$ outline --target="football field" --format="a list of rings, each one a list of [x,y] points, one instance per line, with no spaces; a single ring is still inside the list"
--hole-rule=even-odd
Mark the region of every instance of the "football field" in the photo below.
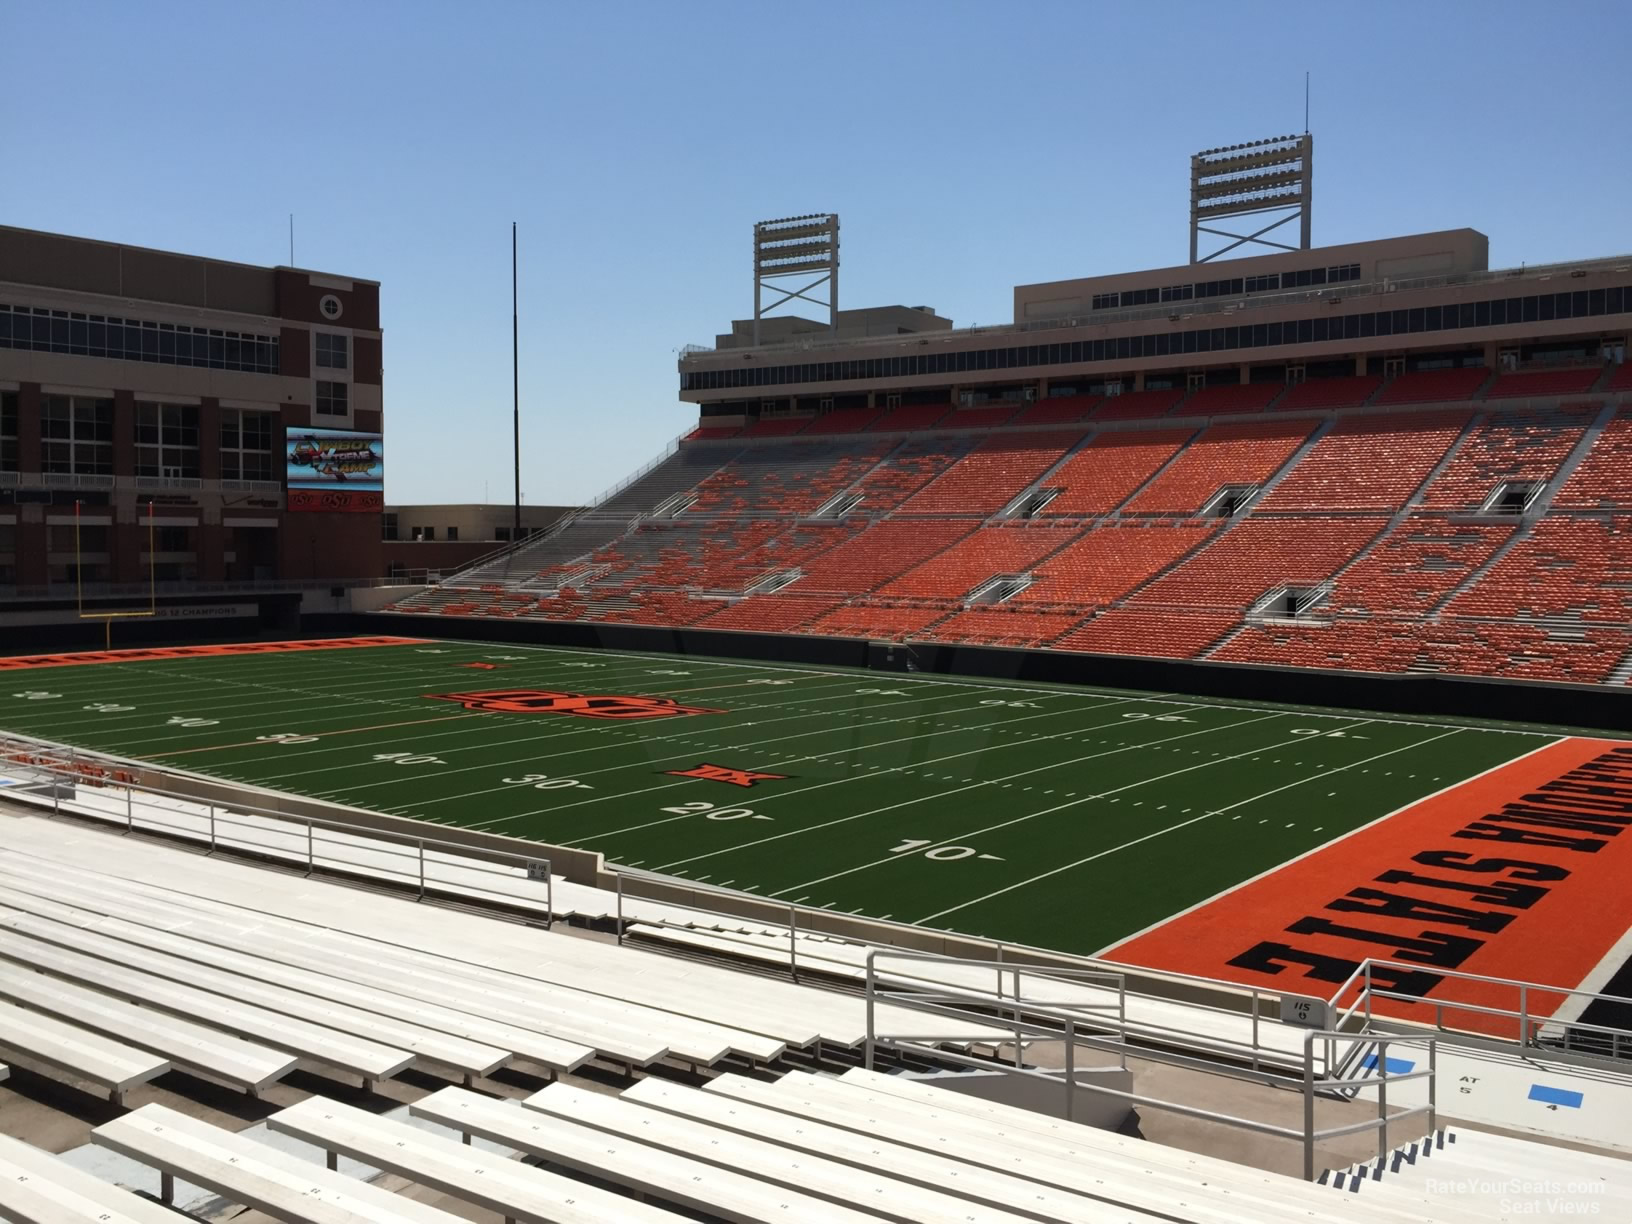
[[[1606,745],[1543,729],[1191,700],[1181,696],[558,648],[373,638],[0,659],[0,728],[137,760],[426,821],[598,850],[617,863],[787,901],[1077,953],[1101,952],[1406,808],[1447,804],[1473,779],[1495,777],[1563,744]]]

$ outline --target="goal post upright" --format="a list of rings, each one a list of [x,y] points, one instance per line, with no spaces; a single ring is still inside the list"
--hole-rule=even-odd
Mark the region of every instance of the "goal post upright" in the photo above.
[[[84,567],[81,537],[81,501],[76,498],[74,521],[75,565],[77,608],[77,615],[79,620],[101,620],[104,625],[104,648],[111,651],[111,627],[114,619],[143,618],[156,617],[156,536],[155,503],[148,501],[149,603],[147,609],[97,611],[86,612],[84,605]]]

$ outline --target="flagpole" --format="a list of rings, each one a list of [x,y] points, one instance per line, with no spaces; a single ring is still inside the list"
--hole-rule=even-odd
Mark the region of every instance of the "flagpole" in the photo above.
[[[519,429],[519,307],[517,261],[517,224],[513,222],[512,230],[513,362],[513,441],[514,463],[514,503],[512,540],[519,540],[521,536],[521,507]]]

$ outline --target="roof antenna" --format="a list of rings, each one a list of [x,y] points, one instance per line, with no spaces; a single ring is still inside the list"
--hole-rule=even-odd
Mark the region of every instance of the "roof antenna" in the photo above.
[[[1309,109],[1310,87],[1310,72],[1306,69],[1305,94],[1305,123],[1304,132],[1306,136],[1309,131]]]

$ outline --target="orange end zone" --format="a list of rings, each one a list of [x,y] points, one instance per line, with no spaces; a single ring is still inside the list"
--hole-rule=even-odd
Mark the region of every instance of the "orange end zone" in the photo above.
[[[1632,927],[1632,742],[1568,737],[1374,823],[1125,942],[1103,954],[1114,961],[1217,978],[1328,999],[1366,958],[1411,965],[1410,969],[1374,970],[1374,986],[1435,1001],[1517,1010],[1517,989],[1459,980],[1436,969],[1570,987],[1577,987]],[[1514,1037],[1515,1021],[1447,1007],[1446,1026]],[[1433,1008],[1402,1001],[1376,1000],[1373,1011],[1422,1022],[1434,1021]],[[1552,1015],[1565,996],[1531,991],[1527,1002],[1532,1015]]]
[[[213,656],[286,653],[321,650],[416,644],[426,639],[386,636],[269,642],[258,642],[80,652],[0,658],[0,670],[29,670],[54,667]]]

